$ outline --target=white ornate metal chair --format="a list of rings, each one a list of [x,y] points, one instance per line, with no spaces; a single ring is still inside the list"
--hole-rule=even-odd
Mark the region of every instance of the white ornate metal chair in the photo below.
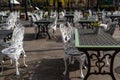
[[[83,15],[81,11],[77,11],[77,9],[74,13],[74,23],[76,27],[79,26],[80,26],[78,22],[80,18],[83,18]]]
[[[113,22],[109,22],[105,24],[106,23],[101,23],[100,25],[106,33],[110,34],[112,37],[114,33],[116,28],[117,22],[115,21]],[[109,66],[110,65],[108,56],[106,56],[106,65]],[[104,54],[107,53],[111,53],[108,51],[100,51]],[[102,55],[101,54],[101,56],[102,56]]]
[[[14,29],[15,25],[15,24],[17,21],[17,14],[13,12],[12,12],[8,18],[7,17],[6,23],[2,24],[1,25],[1,29],[5,29],[9,30],[10,29]]]
[[[34,12],[34,16],[36,17],[36,20],[40,20],[41,19],[39,14],[35,13]]]
[[[55,38],[56,38],[56,34],[57,26],[58,18],[58,14],[55,18],[54,22],[48,26],[49,28],[49,32],[52,32],[52,36]]]
[[[55,18],[57,16],[57,12],[55,11],[51,11],[50,16],[50,18]]]
[[[73,38],[72,28],[70,28],[69,24],[67,21],[67,26],[64,24],[60,24],[60,32],[61,30],[62,37],[64,44],[64,50],[65,52],[64,56],[65,70],[63,73],[65,75],[66,75],[68,67],[67,62],[68,58],[71,64],[72,61],[71,58],[72,60],[72,58],[77,60],[79,62],[80,66],[80,78],[84,78],[83,71],[82,70],[86,57],[86,55],[82,52],[81,52],[75,47],[74,36]]]
[[[19,28],[18,29],[15,33],[16,33],[14,36],[13,43],[12,41],[11,45],[1,51],[1,55],[5,55],[2,57],[7,56],[11,59],[11,60],[15,62],[16,70],[16,75],[20,75],[18,68],[18,63],[19,65],[18,60],[19,59],[21,54],[23,55],[23,62],[25,67],[27,67],[26,63],[25,62],[25,56],[26,58],[25,52],[23,48],[23,44],[24,32],[24,28],[21,24],[17,24],[19,25],[15,25]],[[1,60],[2,73],[3,71],[3,65]]]

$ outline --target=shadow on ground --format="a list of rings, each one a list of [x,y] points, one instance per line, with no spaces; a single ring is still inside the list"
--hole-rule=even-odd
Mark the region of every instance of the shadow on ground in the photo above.
[[[32,61],[27,63],[29,66],[28,68],[25,68],[22,66],[21,65],[19,69],[21,69],[20,72],[21,75],[20,76],[16,76],[14,72],[14,74],[11,74],[5,75],[5,80],[70,80],[69,77],[69,73],[65,76],[62,74],[64,70],[64,65],[63,58],[58,58],[60,59],[45,59]],[[79,69],[79,66],[78,65],[74,65],[74,67],[70,65],[69,67],[69,71],[74,71]]]
[[[26,52],[41,52],[52,51],[59,50],[63,50],[63,48],[61,47],[57,47],[59,48],[47,49],[35,50],[26,50]]]
[[[24,41],[30,41],[35,40],[35,33],[28,33],[27,35],[27,33],[23,36],[25,36],[24,39]],[[57,35],[55,41],[58,42],[62,43],[62,37],[59,35]],[[42,38],[40,35],[38,39],[43,39],[47,37],[47,35],[46,36],[42,36]]]
[[[24,36],[24,41],[30,41],[35,40],[35,34],[33,33],[29,33],[24,35],[25,37]]]

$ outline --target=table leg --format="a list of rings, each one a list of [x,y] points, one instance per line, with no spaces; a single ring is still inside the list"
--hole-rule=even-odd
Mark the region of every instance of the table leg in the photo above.
[[[48,25],[47,28],[45,29],[47,29],[46,33],[47,33],[49,39],[51,39],[50,35],[48,31]]]
[[[38,29],[37,34],[35,38],[36,39],[38,39],[40,32],[40,25],[38,25]]]
[[[86,54],[88,62],[88,70],[86,75],[84,79],[85,80],[87,80],[90,74],[91,67],[91,63],[88,52],[86,51],[84,51]]]
[[[48,39],[51,39],[51,37],[48,30],[48,25],[50,24],[46,24],[45,27],[45,31],[48,36]]]
[[[89,76],[94,74],[95,75],[101,74],[102,75],[107,75],[111,76],[112,80],[116,80],[113,73],[113,67],[114,59],[116,55],[119,51],[120,50],[115,50],[115,52],[110,54],[111,53],[107,53],[101,57],[100,56],[100,50],[98,50],[96,55],[96,53],[90,53],[86,51],[83,52],[85,52],[88,59],[88,70],[86,75],[84,79],[84,80],[88,80],[88,78]],[[111,58],[110,63],[110,67],[108,67],[110,71],[107,71],[102,68],[105,68],[106,67],[105,62],[106,61],[104,61],[107,56],[109,57],[110,60]],[[95,70],[91,72],[92,65],[91,65],[93,57],[95,57],[96,58],[95,65],[97,69],[98,70]],[[99,55],[98,56],[98,54],[99,54]]]
[[[49,39],[51,39],[48,29],[48,25],[51,23],[42,23],[38,25],[38,29],[37,34],[35,38],[35,39],[39,39],[38,38],[41,33],[42,36],[42,33],[46,33],[47,34]]]

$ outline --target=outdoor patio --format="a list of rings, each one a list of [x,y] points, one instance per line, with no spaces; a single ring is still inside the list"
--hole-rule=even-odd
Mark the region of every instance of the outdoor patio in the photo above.
[[[120,80],[120,22],[120,0],[1,0],[0,3],[1,7],[0,8],[0,50],[1,48],[0,57],[0,80]]]
[[[79,78],[79,67],[76,61],[75,64],[70,66],[69,75],[64,76],[62,73],[63,73],[64,69],[64,63],[63,61],[64,53],[62,39],[59,31],[59,27],[57,30],[59,33],[57,33],[57,40],[53,39],[50,40],[46,38],[43,38],[35,40],[34,37],[34,27],[25,27],[25,32],[24,45],[25,51],[27,55],[26,60],[26,62],[28,66],[27,68],[23,67],[22,62],[20,57],[20,63],[19,68],[21,76],[16,76],[14,67],[10,65],[9,60],[8,61],[4,63],[4,72],[3,76],[0,76],[0,80],[83,80]],[[119,53],[116,57],[114,65],[114,73],[117,80],[119,80],[120,72],[120,65],[119,61],[120,59],[120,55]],[[104,75],[92,75],[94,76],[90,76],[88,80],[113,80],[108,76]],[[113,37],[119,41],[120,41],[120,36],[119,38],[120,33],[119,28],[117,28]],[[87,70],[83,70],[85,74]]]

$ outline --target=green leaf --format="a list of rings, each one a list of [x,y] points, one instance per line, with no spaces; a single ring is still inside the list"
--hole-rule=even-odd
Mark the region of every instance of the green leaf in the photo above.
[[[97,21],[95,22],[94,23],[93,21],[92,26],[97,27],[99,27],[100,23]]]

